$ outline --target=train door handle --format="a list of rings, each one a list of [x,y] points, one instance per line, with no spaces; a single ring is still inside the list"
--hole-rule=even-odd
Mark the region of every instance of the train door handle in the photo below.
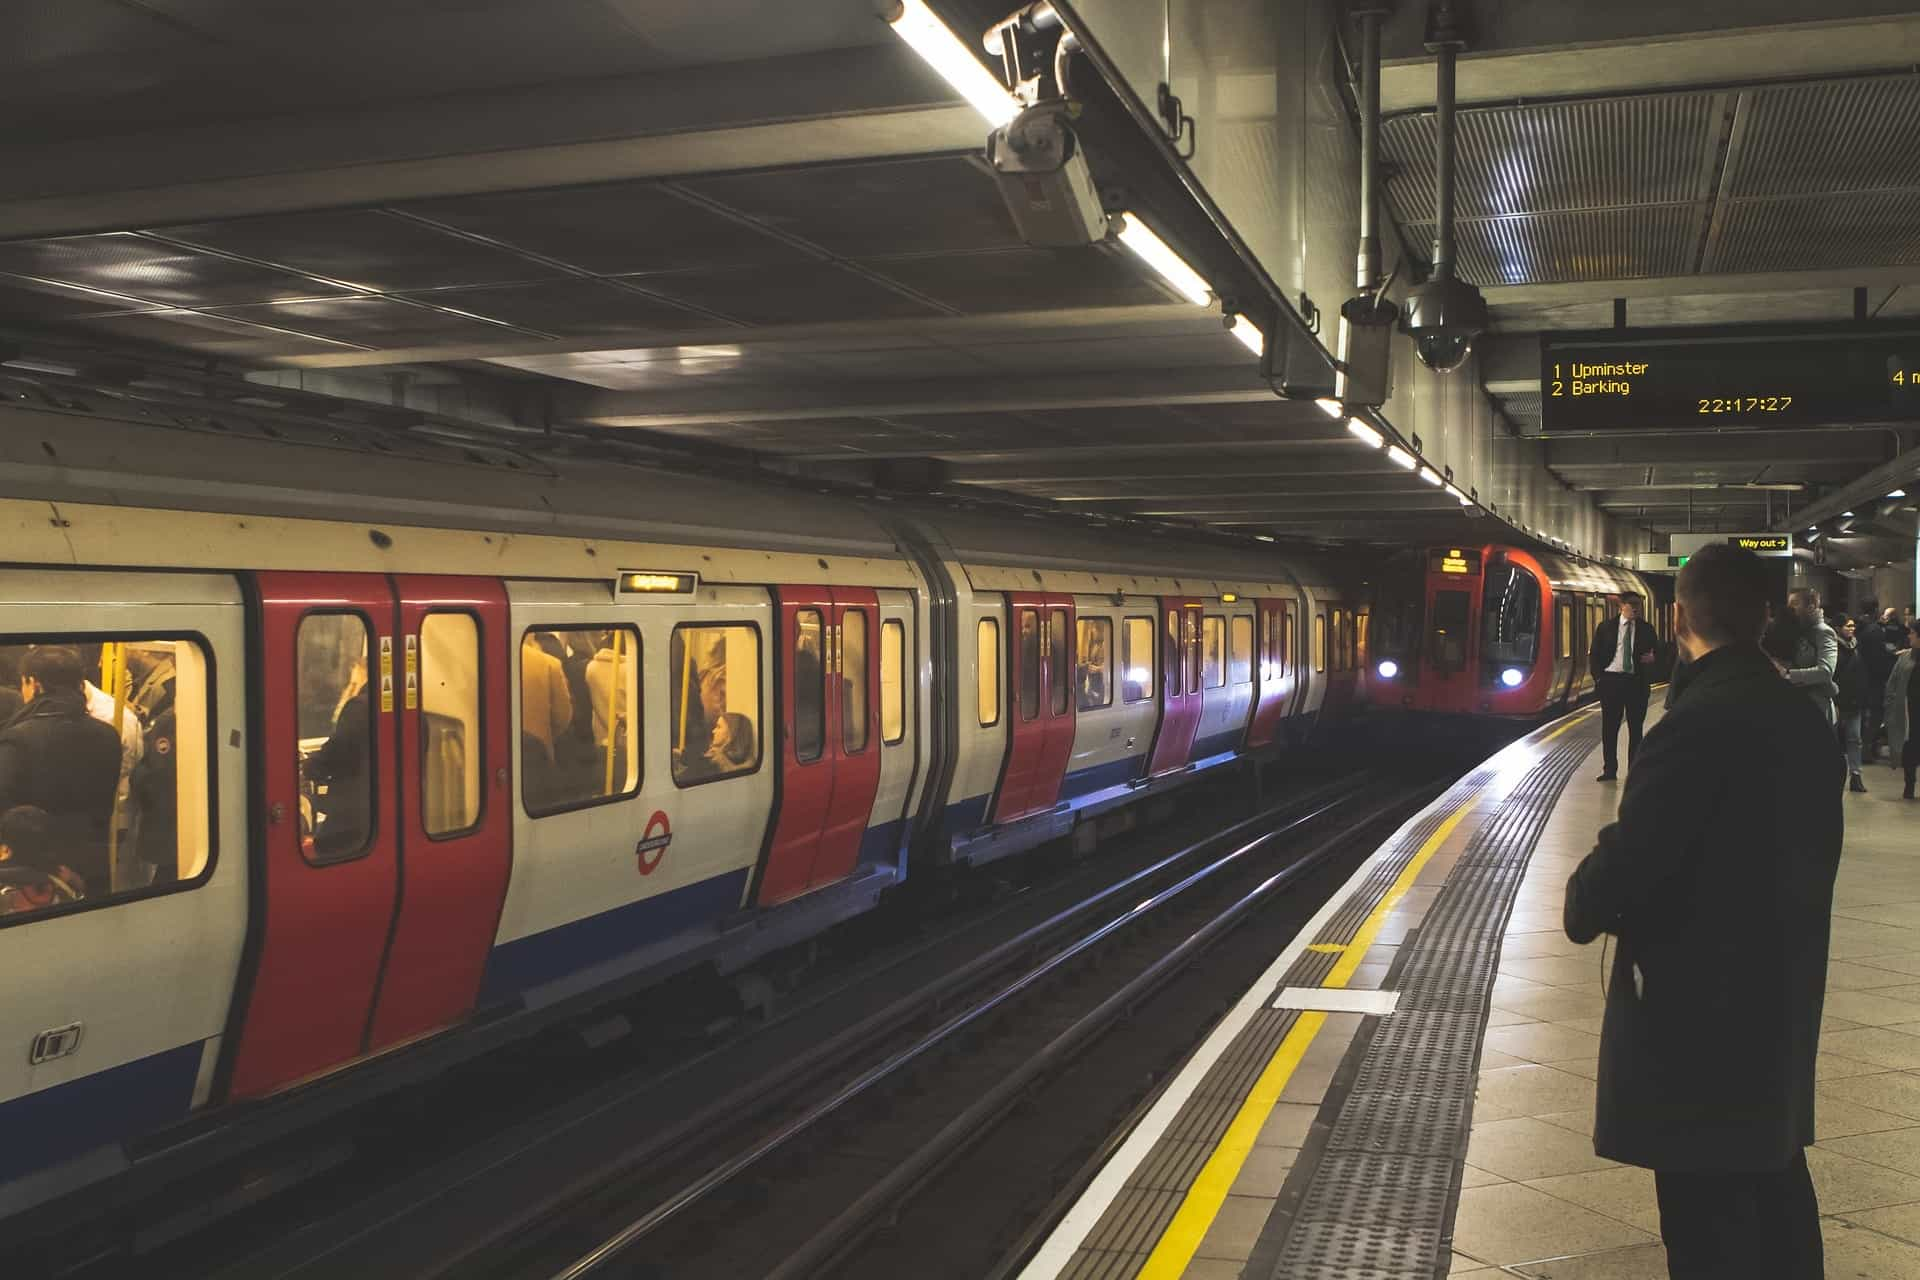
[[[66,1026],[45,1030],[35,1036],[30,1046],[29,1059],[30,1065],[36,1065],[71,1055],[76,1052],[82,1036],[83,1024],[77,1021]]]

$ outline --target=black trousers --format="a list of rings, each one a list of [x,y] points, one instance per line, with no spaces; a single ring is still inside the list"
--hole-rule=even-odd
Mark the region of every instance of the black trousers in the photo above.
[[[1670,1280],[1824,1280],[1823,1248],[1817,1201],[1802,1151],[1785,1170],[1761,1173],[1674,1173],[1655,1170],[1656,1192]]]
[[[1649,699],[1649,685],[1638,676],[1601,672],[1595,678],[1603,715],[1602,738],[1605,773],[1618,772],[1618,735],[1623,716],[1627,725],[1628,741],[1628,760],[1630,764],[1641,741]]]

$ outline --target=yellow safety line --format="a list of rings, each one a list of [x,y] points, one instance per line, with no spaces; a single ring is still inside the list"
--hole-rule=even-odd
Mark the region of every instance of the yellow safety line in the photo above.
[[[1137,1276],[1137,1280],[1174,1280],[1185,1272],[1233,1186],[1273,1108],[1327,1017],[1325,1012],[1304,1011],[1278,1047],[1233,1118]],[[1414,884],[1421,872],[1481,797],[1477,792],[1463,800],[1426,840],[1346,944],[1314,943],[1307,950],[1342,955],[1321,985],[1325,988],[1345,988],[1391,913]],[[1591,707],[1569,718],[1568,722],[1539,740],[1541,746],[1566,732],[1591,713]]]

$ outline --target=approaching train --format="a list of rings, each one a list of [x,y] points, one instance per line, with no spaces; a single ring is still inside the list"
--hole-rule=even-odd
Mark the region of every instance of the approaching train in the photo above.
[[[1570,707],[1595,690],[1588,649],[1597,625],[1616,610],[1622,593],[1640,597],[1643,613],[1670,652],[1672,638],[1671,587],[1624,569],[1496,544],[1477,547],[1438,547],[1395,555],[1385,573],[1373,624],[1369,660],[1363,678],[1366,699],[1382,708],[1528,720]]]
[[[118,1196],[178,1158],[198,1167],[694,965],[729,972],[863,911],[918,868],[988,860],[1028,848],[1220,766],[1303,739],[1320,716],[1351,701],[1364,660],[1367,602],[1329,567],[1240,546],[1145,537],[998,512],[865,501],[608,463],[410,439],[356,440],[337,427],[21,392],[0,413],[0,672],[50,717],[63,697],[120,732],[124,750],[110,815],[12,855],[59,877],[68,894],[0,918],[0,970],[9,975],[0,1095],[0,1217],[114,1181]],[[0,809],[64,805],[0,776]],[[88,686],[62,691],[48,652],[77,656]]]

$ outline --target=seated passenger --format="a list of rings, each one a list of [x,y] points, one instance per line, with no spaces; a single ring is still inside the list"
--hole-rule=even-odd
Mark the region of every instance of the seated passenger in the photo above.
[[[120,778],[122,754],[120,738],[111,727],[89,716],[83,694],[84,676],[78,652],[70,646],[46,645],[33,647],[21,662],[19,691],[25,707],[0,732],[0,812],[21,805],[37,806],[48,814],[53,845],[91,884],[111,886],[108,864],[108,834]]]
[[[0,916],[25,913],[81,900],[87,891],[85,881],[73,870],[61,864],[53,851],[52,824],[46,810],[23,804],[0,813]]]
[[[696,755],[683,754],[675,759],[675,775],[678,782],[691,783],[726,776],[751,767],[757,750],[756,730],[750,717],[736,712],[723,712],[714,722],[706,751]]]
[[[335,713],[332,731],[324,743],[303,761],[304,776],[312,783],[325,785],[325,792],[314,797],[319,819],[313,838],[315,853],[322,857],[355,853],[365,844],[371,827],[371,708],[365,656],[355,661]]]

